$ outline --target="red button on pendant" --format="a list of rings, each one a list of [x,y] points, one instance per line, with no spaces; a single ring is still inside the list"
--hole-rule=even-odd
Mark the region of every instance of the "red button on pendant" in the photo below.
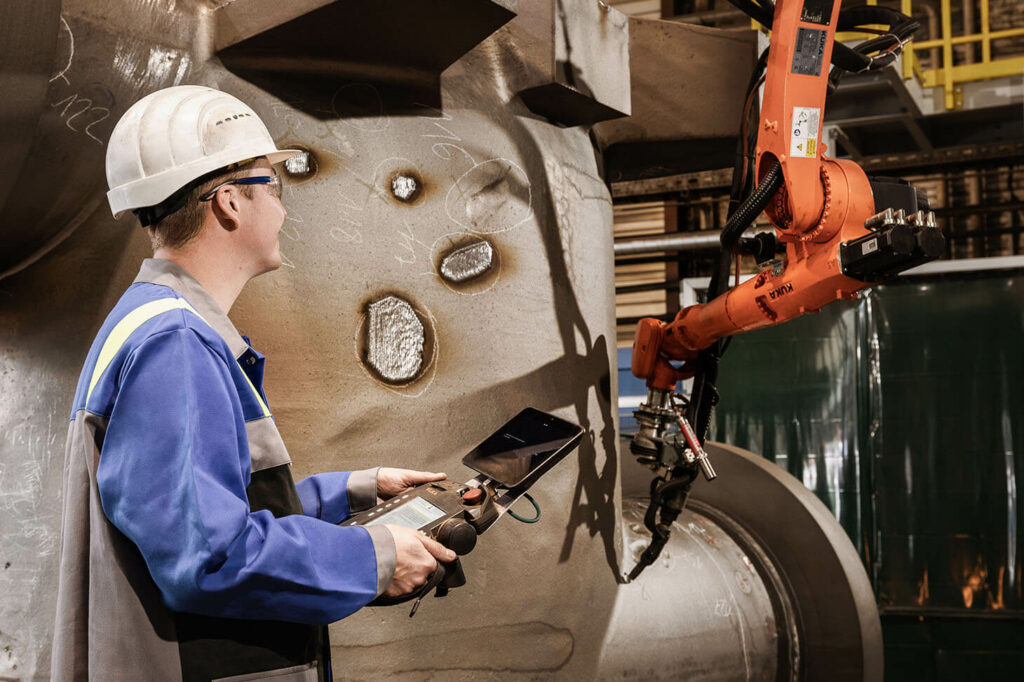
[[[464,493],[462,496],[463,501],[468,504],[478,504],[483,500],[484,492],[481,488],[472,488]]]

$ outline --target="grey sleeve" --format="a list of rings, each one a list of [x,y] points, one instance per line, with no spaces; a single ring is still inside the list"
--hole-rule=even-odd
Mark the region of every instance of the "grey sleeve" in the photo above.
[[[392,582],[397,562],[396,546],[392,535],[389,529],[382,525],[363,526],[370,535],[377,561],[377,596],[383,593]]]
[[[380,467],[362,470],[351,472],[347,484],[347,492],[350,513],[357,513],[377,505],[377,485],[376,481],[377,473]]]

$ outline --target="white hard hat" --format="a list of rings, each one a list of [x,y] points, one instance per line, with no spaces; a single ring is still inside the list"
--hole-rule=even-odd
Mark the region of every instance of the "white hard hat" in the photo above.
[[[192,182],[213,171],[254,158],[267,157],[272,165],[302,152],[298,150],[279,150],[262,121],[250,107],[231,95],[204,86],[182,85],[159,90],[143,98],[130,107],[114,127],[106,152],[106,173],[109,189],[107,197],[115,219],[126,211],[158,205]]]

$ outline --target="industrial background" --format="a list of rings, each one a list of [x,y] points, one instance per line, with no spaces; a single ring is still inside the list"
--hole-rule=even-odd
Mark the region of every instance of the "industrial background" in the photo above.
[[[1024,5],[1013,0],[882,2],[917,18],[922,25],[900,63],[880,76],[847,78],[828,101],[823,131],[832,153],[857,160],[870,173],[903,177],[926,192],[948,242],[945,258],[869,290],[859,301],[837,303],[812,316],[736,338],[723,364],[713,438],[758,452],[798,478],[832,510],[856,546],[869,573],[880,610],[888,679],[1017,679],[1024,669],[1018,477],[1022,472],[1021,354],[1024,180],[1024,110],[1021,87],[1024,64]],[[617,240],[664,233],[695,234],[722,227],[729,196],[731,149],[720,148],[721,157],[666,154],[657,170],[625,165],[611,179]],[[628,371],[632,329],[639,317],[670,315],[701,298],[714,253],[691,239],[688,250],[634,255],[620,245],[615,250],[621,422],[628,433],[633,409],[646,390]],[[616,6],[636,14],[746,33],[751,21],[728,2],[626,2]],[[758,272],[752,258],[742,272]]]
[[[176,83],[210,85],[239,97],[255,109],[279,144],[308,152],[285,168],[284,268],[251,283],[232,311],[232,320],[268,357],[267,392],[297,477],[382,463],[472,476],[459,462],[466,451],[527,404],[557,414],[585,428],[584,445],[533,489],[544,519],[531,527],[503,519],[464,561],[469,583],[442,600],[427,600],[411,621],[403,608],[369,608],[332,626],[333,660],[340,679],[881,679],[904,680],[1020,679],[1024,673],[1024,621],[1017,474],[1024,473],[1024,358],[1024,174],[1024,6],[1017,0],[882,0],[922,23],[900,59],[881,71],[848,76],[828,98],[822,138],[832,156],[853,159],[871,174],[905,177],[925,192],[946,238],[946,256],[796,321],[736,337],[723,363],[709,449],[720,478],[698,483],[662,557],[633,583],[623,580],[646,542],[641,523],[649,478],[625,445],[646,388],[629,370],[634,327],[643,316],[667,319],[704,296],[726,214],[745,88],[768,33],[726,0],[294,0],[17,0],[0,5],[0,553],[0,680],[47,680],[55,604],[64,439],[78,372],[98,327],[150,251],[147,237],[129,218],[113,221],[105,202],[104,153],[112,126],[133,101]],[[365,329],[383,305],[420,334],[399,377],[374,367]],[[757,275],[758,264],[744,256],[739,278]]]

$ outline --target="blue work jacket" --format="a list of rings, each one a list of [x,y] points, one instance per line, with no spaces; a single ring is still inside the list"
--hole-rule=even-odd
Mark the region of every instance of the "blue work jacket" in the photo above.
[[[60,579],[53,656],[53,679],[210,679],[265,672],[278,680],[315,680],[325,675],[323,625],[345,617],[369,602],[390,584],[395,564],[394,541],[385,527],[339,527],[338,522],[376,502],[375,471],[322,473],[293,484],[289,456],[269,410],[263,387],[264,357],[250,346],[197,281],[175,263],[151,258],[104,322],[86,360],[74,401],[66,454]]]

